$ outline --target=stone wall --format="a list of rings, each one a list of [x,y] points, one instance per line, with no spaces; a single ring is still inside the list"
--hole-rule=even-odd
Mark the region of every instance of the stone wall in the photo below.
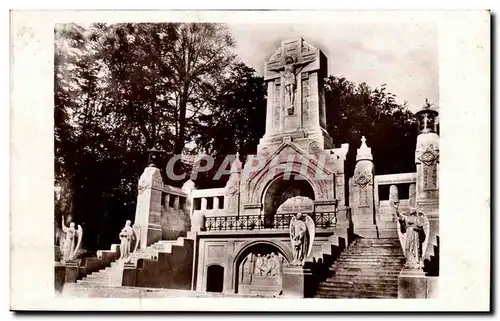
[[[223,293],[235,293],[237,285],[236,276],[241,255],[251,247],[258,244],[266,244],[276,249],[272,251],[281,253],[289,262],[293,260],[293,256],[287,229],[282,231],[244,231],[221,233],[213,233],[203,232],[199,233],[197,257],[195,264],[196,268],[195,277],[195,291],[206,291],[207,281],[207,268],[212,265],[218,265],[224,268]],[[325,267],[330,265],[333,256],[337,257],[341,250],[336,251],[336,247],[345,247],[345,241],[339,241],[337,237],[333,237],[332,232],[320,234],[317,232],[313,247],[312,252],[306,263],[310,265],[314,262],[323,262]]]
[[[193,255],[194,241],[190,239],[183,239],[183,246],[172,246],[172,253],[159,253],[156,260],[138,259],[137,267],[125,268],[123,279],[123,286],[132,286],[143,287],[160,288],[179,289],[190,290],[191,286],[193,267]]]

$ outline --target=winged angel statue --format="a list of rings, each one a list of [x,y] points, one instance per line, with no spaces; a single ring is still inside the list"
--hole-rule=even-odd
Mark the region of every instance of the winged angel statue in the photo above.
[[[63,263],[74,259],[81,246],[83,235],[83,230],[80,224],[76,230],[74,221],[70,223],[69,227],[65,226],[64,221],[64,216],[62,222],[62,228],[63,234],[60,240],[60,247],[62,255],[62,261]]]
[[[303,265],[305,260],[311,253],[315,235],[315,225],[313,220],[307,214],[303,214],[299,212],[296,216],[292,217],[290,224],[290,237],[292,245],[294,258],[290,265],[301,266]]]
[[[127,220],[124,226],[119,235],[121,241],[120,246],[120,258],[122,259],[126,258],[130,255],[132,247],[134,252],[136,251],[139,245],[140,237],[140,227],[135,223],[132,228],[131,224],[131,220]]]
[[[419,269],[423,268],[423,261],[429,238],[429,221],[425,214],[421,212],[417,212],[416,208],[410,208],[410,214],[402,213],[401,215],[398,210],[398,205],[394,204],[396,210],[396,214],[398,218],[398,233],[403,252],[406,259],[405,268],[412,269]]]

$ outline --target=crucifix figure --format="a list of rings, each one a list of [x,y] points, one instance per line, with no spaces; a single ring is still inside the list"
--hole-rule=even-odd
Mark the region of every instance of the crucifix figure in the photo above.
[[[287,107],[288,115],[293,115],[294,113],[295,93],[297,85],[296,82],[296,76],[309,61],[305,62],[295,62],[294,58],[288,55],[285,59],[284,66],[270,70],[279,72],[284,80],[285,94],[286,94],[285,105]]]

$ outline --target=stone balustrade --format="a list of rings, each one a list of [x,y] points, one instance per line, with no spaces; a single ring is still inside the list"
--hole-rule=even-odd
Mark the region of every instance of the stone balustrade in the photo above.
[[[192,214],[195,215],[203,214],[205,216],[220,216],[225,215],[224,200],[226,189],[222,188],[215,188],[213,189],[193,190],[191,195],[192,203]]]
[[[283,214],[274,214],[273,216],[257,215],[224,216],[207,217],[205,221],[204,230],[207,231],[227,231],[250,230],[277,229],[289,229],[290,225],[290,221],[294,213],[287,213]],[[309,214],[315,223],[316,229],[327,229],[335,227],[337,221],[336,212],[329,212],[327,213],[315,213]]]

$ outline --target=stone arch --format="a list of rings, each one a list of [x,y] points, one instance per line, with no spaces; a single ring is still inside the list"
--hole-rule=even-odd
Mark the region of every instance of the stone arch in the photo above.
[[[277,174],[273,179],[269,180],[260,193],[261,193],[259,201],[262,205],[262,213],[264,216],[264,225],[268,227],[272,227],[274,223],[274,215],[279,206],[288,199],[295,196],[304,196],[314,200],[316,196],[314,185],[308,178],[300,174],[294,172],[290,174],[290,180],[283,180],[284,173]]]
[[[269,185],[279,177],[283,177],[285,173],[275,170],[286,162],[282,162],[273,166],[267,167],[263,170],[248,183],[247,196],[251,203],[255,204],[261,202],[263,193]],[[314,199],[318,200],[327,198],[327,181],[316,179],[316,171],[319,170],[317,166],[313,166],[310,161],[306,167],[301,163],[294,161],[291,169],[287,174],[302,177],[310,184],[314,191]],[[275,171],[279,173],[270,178],[268,176],[268,172]],[[333,176],[329,175],[327,180],[333,180]]]
[[[293,259],[293,254],[291,246],[285,242],[278,240],[250,240],[243,243],[240,247],[234,251],[238,253],[237,254],[232,261],[232,269],[233,273],[232,282],[232,286],[235,292],[239,291],[238,290],[239,265],[244,258],[249,254],[252,248],[259,245],[267,245],[274,248],[285,257],[285,259],[290,263]]]

